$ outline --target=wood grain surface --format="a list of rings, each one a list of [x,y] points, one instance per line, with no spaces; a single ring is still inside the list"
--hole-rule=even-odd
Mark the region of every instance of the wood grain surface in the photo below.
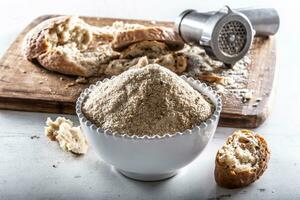
[[[55,15],[45,15],[36,19],[24,29],[2,57],[0,61],[0,109],[6,109],[41,112],[45,112],[75,114],[75,103],[77,98],[83,89],[90,84],[73,84],[77,77],[68,76],[49,71],[43,68],[36,63],[29,62],[23,56],[21,50],[23,39],[27,32],[42,21],[54,16]],[[223,108],[219,125],[221,126],[251,128],[257,127],[265,121],[270,111],[270,104],[273,94],[273,82],[275,73],[276,53],[275,40],[273,37],[258,40],[254,43],[252,53],[252,62],[249,68],[249,79],[247,88],[254,90],[253,98],[248,103],[243,103],[232,95],[227,96],[223,98]],[[154,22],[142,20],[130,20],[106,18],[86,17],[82,17],[88,23],[97,26],[111,25],[115,20],[120,20],[131,23],[139,23],[147,25]],[[157,25],[172,26],[171,22],[156,22]],[[92,83],[100,78],[95,76],[88,81]],[[258,103],[257,99],[261,99]]]

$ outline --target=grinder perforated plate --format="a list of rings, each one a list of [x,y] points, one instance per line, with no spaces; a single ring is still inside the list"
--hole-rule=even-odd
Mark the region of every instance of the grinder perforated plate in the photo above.
[[[211,43],[211,50],[215,57],[220,60],[224,62],[229,64],[233,64],[242,58],[248,51],[251,45],[253,38],[253,29],[250,22],[247,17],[240,13],[232,12],[219,20],[214,29],[212,34]]]
[[[246,36],[247,32],[245,27],[241,22],[237,21],[232,21],[227,23],[222,27],[218,39],[218,44],[221,51],[225,54],[232,56],[232,55],[236,55],[240,53],[244,47],[247,41],[246,40]]]

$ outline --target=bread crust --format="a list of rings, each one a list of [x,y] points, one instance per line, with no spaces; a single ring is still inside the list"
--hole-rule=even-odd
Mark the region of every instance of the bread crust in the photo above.
[[[119,32],[115,35],[113,40],[112,43],[112,48],[116,51],[121,51],[131,45],[137,42],[146,41],[158,41],[166,43],[170,50],[174,50],[173,51],[182,49],[184,47],[184,43],[181,39],[179,35],[175,33],[172,29],[168,28],[160,27],[147,27],[145,28],[140,28],[129,30]]]
[[[216,181],[219,186],[231,189],[236,188],[244,187],[252,183],[261,177],[261,176],[265,171],[267,169],[269,158],[270,160],[270,151],[266,142],[264,138],[258,134],[251,131],[245,130],[239,130],[241,131],[248,134],[253,134],[257,140],[258,140],[261,147],[260,150],[261,155],[258,161],[258,167],[255,169],[253,169],[246,171],[237,172],[233,169],[220,161],[220,154],[219,150],[216,156],[215,165],[215,170],[214,172]],[[239,131],[235,131],[228,139],[226,143],[227,145],[232,143],[234,137],[238,137],[239,133]]]
[[[64,74],[71,75],[77,75],[87,77],[93,75],[94,71],[92,71],[86,68],[82,67],[73,61],[68,59],[64,56],[62,52],[54,50],[43,54],[38,57],[37,60],[40,64],[46,68],[46,69]]]

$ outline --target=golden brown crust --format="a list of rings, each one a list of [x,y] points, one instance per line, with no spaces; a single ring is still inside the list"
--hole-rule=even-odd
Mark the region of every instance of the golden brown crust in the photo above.
[[[49,19],[48,19],[39,24],[29,32],[27,34],[25,37],[23,45],[23,52],[25,56],[28,60],[31,60],[36,58],[40,55],[44,53],[49,49],[50,45],[48,41],[46,40],[46,36],[49,35],[50,30],[54,28],[57,24],[65,23],[69,20],[70,20],[71,16],[59,16],[61,17],[57,17]]]
[[[91,76],[94,72],[82,67],[73,61],[72,60],[68,60],[67,58],[63,56],[63,53],[59,51],[54,50],[41,55],[37,58],[38,62],[47,69],[51,71],[59,72],[60,73],[70,75],[77,75],[86,77]]]
[[[149,27],[145,28],[141,28],[123,31],[117,33],[112,42],[112,48],[116,51],[121,51],[126,48],[130,45],[137,42],[146,41],[159,41],[163,42],[167,44],[170,50],[179,50],[183,48],[184,47],[184,43],[181,39],[179,35],[175,33],[172,29],[168,28],[160,27]]]
[[[23,45],[23,53],[28,60],[32,60],[36,59],[42,66],[49,70],[58,72],[63,74],[84,76],[86,77],[94,75],[98,72],[97,67],[110,58],[116,57],[116,53],[113,55],[111,48],[107,49],[107,45],[112,39],[112,35],[103,31],[103,34],[99,28],[87,24],[82,20],[76,17],[68,16],[61,16],[46,20],[35,27],[25,37]],[[74,31],[81,28],[82,29],[72,34],[78,34],[77,40],[71,38],[69,31],[70,26],[73,27]],[[105,59],[101,58],[105,55]],[[93,56],[90,55],[95,52]],[[66,40],[67,37],[70,41]]]
[[[265,139],[256,133],[246,130],[240,130],[249,134],[254,134],[255,138],[259,141],[260,149],[260,156],[257,167],[247,171],[236,172],[235,170],[221,162],[220,161],[220,149],[218,152],[216,156],[215,165],[215,179],[218,185],[227,188],[231,188],[229,189],[244,187],[252,183],[258,179],[264,172],[267,168],[269,159],[270,159],[270,151],[266,142]],[[227,145],[232,143],[234,135],[233,137],[229,137],[226,143]],[[233,133],[233,136],[236,132],[237,134],[237,131]]]

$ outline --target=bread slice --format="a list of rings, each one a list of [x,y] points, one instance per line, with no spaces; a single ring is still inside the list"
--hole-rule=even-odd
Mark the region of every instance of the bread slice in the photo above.
[[[109,42],[112,40],[113,36],[109,31],[104,31],[100,28],[89,25],[77,17],[69,16],[60,16],[45,21],[38,25],[26,35],[23,47],[24,56],[29,60],[36,60],[44,67],[50,70],[66,74],[84,76],[86,77],[94,75],[99,71],[99,67],[104,63],[108,63],[112,59],[119,57],[119,54],[111,49]]]
[[[112,48],[116,51],[121,51],[128,47],[129,46],[135,43],[143,41],[157,41],[165,43],[168,46],[169,50],[173,50],[173,51],[182,49],[184,47],[184,43],[181,39],[179,35],[175,33],[172,29],[164,27],[145,27],[143,28],[136,28],[118,32],[114,37],[113,41],[112,42]]]
[[[264,138],[258,134],[248,130],[238,130],[228,137],[226,144],[217,152],[215,164],[215,179],[218,185],[227,188],[238,188],[246,186],[257,180],[264,172],[267,168],[268,163],[270,156],[270,151],[266,142]]]

